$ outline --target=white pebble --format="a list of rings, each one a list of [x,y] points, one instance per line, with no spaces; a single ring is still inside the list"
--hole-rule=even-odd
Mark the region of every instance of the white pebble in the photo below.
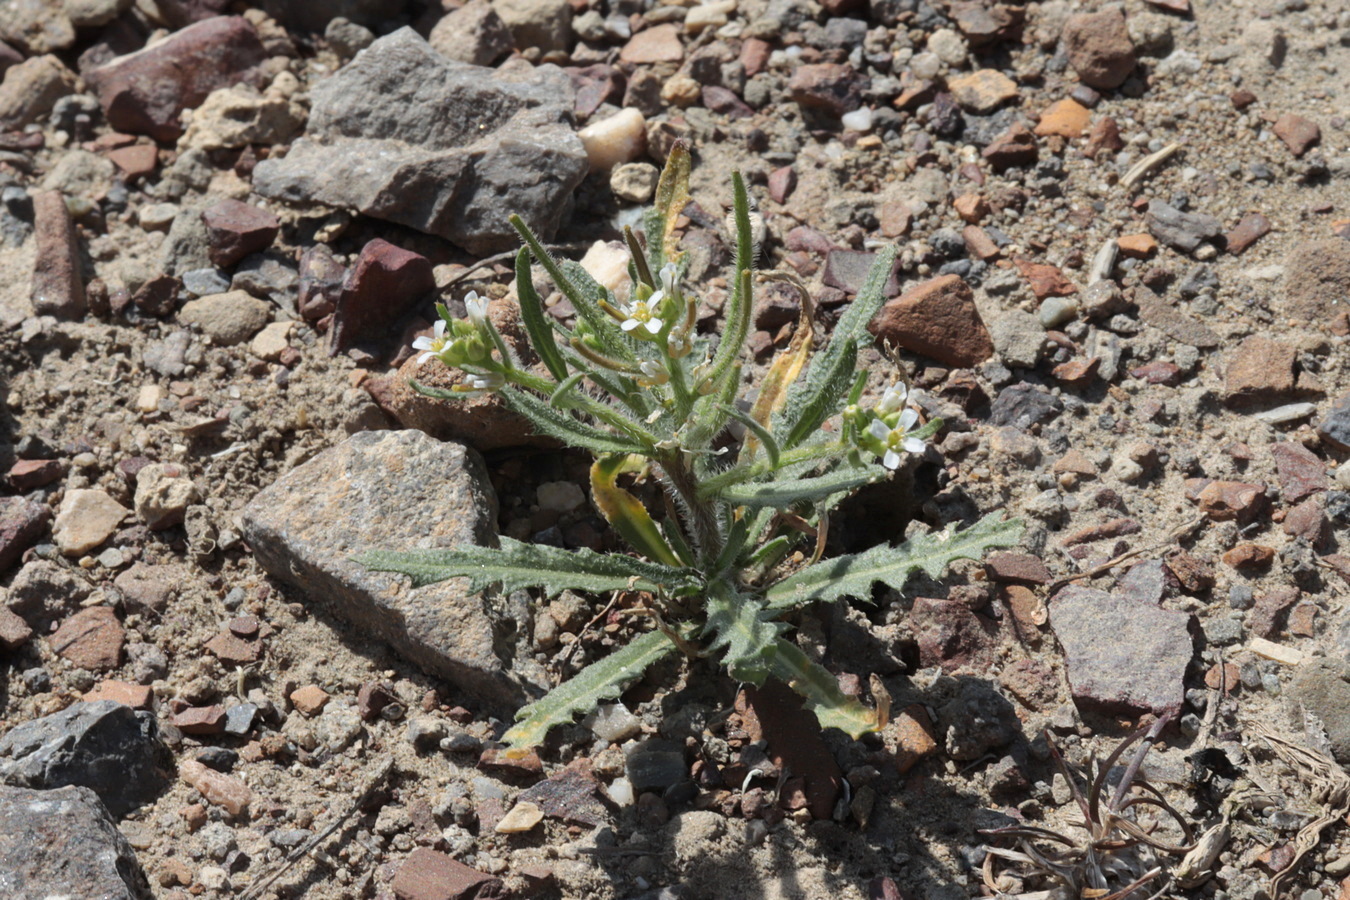
[[[644,116],[637,109],[627,108],[606,119],[589,124],[578,132],[587,153],[591,169],[595,171],[607,170],[616,165],[634,160],[644,152],[646,144],[646,124]]]
[[[871,109],[866,107],[841,115],[841,122],[847,130],[862,132],[868,131],[872,128],[873,115]]]
[[[608,793],[610,798],[616,805],[623,806],[628,806],[633,804],[634,800],[634,793],[632,785],[627,778],[618,778],[608,786]]]
[[[600,739],[612,743],[617,743],[635,735],[641,730],[641,721],[622,703],[603,704],[581,722]]]

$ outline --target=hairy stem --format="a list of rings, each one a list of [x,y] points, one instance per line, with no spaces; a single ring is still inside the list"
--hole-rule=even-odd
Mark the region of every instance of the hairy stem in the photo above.
[[[674,499],[686,512],[687,521],[700,558],[700,562],[703,566],[719,557],[723,547],[724,537],[718,524],[712,503],[699,499],[697,479],[684,454],[678,450],[660,460],[660,464],[675,495]]]

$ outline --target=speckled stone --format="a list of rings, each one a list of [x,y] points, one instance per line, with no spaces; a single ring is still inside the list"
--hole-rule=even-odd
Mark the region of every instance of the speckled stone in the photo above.
[[[508,657],[496,647],[496,626],[479,595],[469,592],[463,578],[414,589],[403,575],[370,571],[351,558],[368,549],[406,550],[494,543],[498,504],[481,458],[473,449],[410,431],[362,432],[292,471],[258,494],[243,512],[243,532],[261,566],[308,601],[319,602],[366,635],[384,639],[411,662],[470,691],[483,701],[512,705],[522,698],[509,674]]]

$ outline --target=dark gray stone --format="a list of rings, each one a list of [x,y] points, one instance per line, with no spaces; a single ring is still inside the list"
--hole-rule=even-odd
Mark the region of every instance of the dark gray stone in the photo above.
[[[1067,672],[1073,698],[1080,708],[1106,714],[1151,712],[1158,715],[1179,714],[1184,700],[1184,675],[1194,653],[1189,627],[1191,616],[1089,588],[1069,587],[1057,594],[1049,605],[1050,623],[1065,652]]]
[[[571,80],[553,65],[491,70],[445,59],[409,27],[377,40],[351,63],[314,88],[307,133],[284,158],[260,162],[254,170],[254,189],[263,196],[295,203],[316,203],[349,208],[443,237],[480,256],[516,247],[518,238],[507,217],[518,213],[544,240],[552,237],[563,219],[571,194],[588,171],[588,157],[573,129]]]
[[[975,760],[1012,742],[1020,732],[1020,722],[1011,703],[985,681],[970,679],[962,682],[958,695],[938,709],[938,725],[944,737],[944,744],[948,755],[957,760]]]
[[[98,796],[86,787],[70,786],[50,791],[0,786],[0,896],[17,900],[40,900],[44,898],[85,898],[103,900],[150,900],[153,894],[133,850]]]
[[[1155,238],[1173,248],[1186,253],[1192,252],[1204,242],[1218,237],[1222,232],[1222,226],[1218,219],[1205,214],[1182,212],[1164,201],[1155,199],[1150,201],[1146,220],[1148,229]]]
[[[480,455],[462,444],[437,441],[418,430],[363,432],[294,469],[257,495],[243,511],[243,533],[262,567],[313,602],[323,602],[335,615],[357,627],[364,638],[376,637],[388,642],[409,661],[474,693],[482,701],[512,706],[522,699],[521,690],[509,674],[511,621],[459,578],[415,589],[404,576],[368,570],[351,557],[372,548],[397,551],[496,543],[497,500]]]
[[[92,789],[114,815],[119,816],[154,799],[169,780],[165,770],[172,764],[167,749],[160,740],[154,713],[139,712],[109,699],[90,703],[79,702],[60,712],[17,725],[0,738],[0,781],[14,786],[47,789],[76,785]]]
[[[997,426],[1012,426],[1025,430],[1034,424],[1048,422],[1054,419],[1063,408],[1061,401],[1043,389],[1029,383],[1018,383],[1010,386],[999,392],[991,407],[990,423]]]
[[[1340,451],[1350,451],[1350,393],[1339,399],[1325,414],[1317,426],[1317,432],[1322,439]]]
[[[1301,664],[1289,686],[1289,696],[1303,705],[1306,710],[1319,718],[1326,730],[1334,757],[1342,764],[1350,764],[1350,665],[1341,660],[1327,658],[1310,660]]]
[[[661,792],[690,778],[681,745],[659,739],[650,739],[640,744],[627,754],[625,765],[626,775],[636,793],[651,791]]]

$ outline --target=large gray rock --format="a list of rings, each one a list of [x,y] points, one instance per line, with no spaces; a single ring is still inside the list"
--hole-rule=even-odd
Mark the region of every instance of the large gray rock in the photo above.
[[[571,193],[588,171],[587,155],[573,128],[573,90],[567,76],[554,65],[501,71],[446,60],[409,27],[379,39],[311,92],[312,107],[307,131],[284,158],[263,161],[254,169],[254,189],[263,196],[299,204],[314,203],[349,208],[446,238],[475,254],[486,255],[515,247],[519,240],[507,217],[518,213],[542,238],[552,238],[566,212]]]
[[[1184,677],[1194,651],[1188,614],[1086,588],[1070,587],[1058,593],[1049,606],[1050,624],[1065,652],[1068,679],[1075,703],[1082,708],[1105,714],[1151,712],[1157,715],[1175,715],[1180,711],[1184,698]]]
[[[43,790],[75,785],[92,789],[112,813],[119,816],[154,799],[169,781],[165,769],[172,764],[167,748],[161,743],[154,714],[136,711],[113,700],[77,703],[59,712],[15,726],[0,739],[0,783]]]
[[[1326,730],[1333,754],[1340,763],[1350,765],[1350,664],[1335,659],[1314,659],[1300,665],[1290,685],[1289,695],[1308,711],[1319,718]]]
[[[470,593],[463,578],[414,589],[404,576],[368,570],[351,558],[370,549],[405,550],[495,543],[497,500],[478,452],[459,444],[438,441],[417,430],[362,432],[285,475],[256,496],[243,513],[243,531],[260,564],[270,573],[361,630],[362,635],[384,639],[411,662],[476,694],[484,702],[507,705],[520,701],[521,691],[508,672],[509,651],[503,639],[514,626],[491,611],[483,595]]]
[[[41,898],[98,898],[102,900],[150,900],[152,892],[133,850],[96,794],[87,788],[71,786],[49,791],[0,786],[0,896],[21,900]]]

